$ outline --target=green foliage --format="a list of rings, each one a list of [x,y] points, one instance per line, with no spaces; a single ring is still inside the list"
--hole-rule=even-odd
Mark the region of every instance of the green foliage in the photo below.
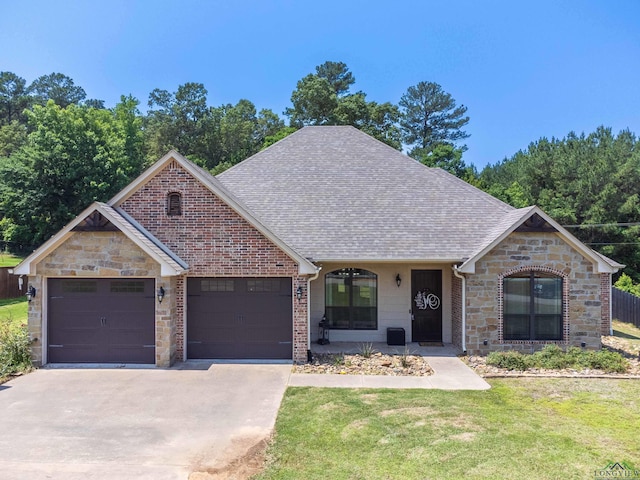
[[[467,108],[462,105],[458,106],[452,96],[448,93],[443,91],[442,87],[436,83],[423,81],[414,86],[408,88],[407,92],[402,96],[399,104],[402,114],[400,122],[404,142],[408,145],[418,147],[427,153],[440,144],[453,144],[470,136],[461,129],[469,122],[469,117],[465,115]],[[466,146],[462,146],[462,151],[466,150]]]
[[[355,82],[355,78],[348,68],[346,64],[342,62],[336,62],[328,61],[316,67],[316,75],[317,77],[326,79],[334,92],[338,97],[347,94],[350,88]]]
[[[635,284],[630,276],[629,276],[623,272],[614,285],[614,286],[620,290],[630,293],[637,296],[640,296],[640,284]]]
[[[31,368],[30,351],[30,343],[26,325],[27,319],[28,302],[24,296],[19,298],[5,299],[0,299],[0,384],[3,380],[3,377],[15,373],[27,371]],[[0,262],[3,260],[0,255]]]
[[[397,106],[388,102],[380,103],[367,101],[365,92],[349,93],[349,89],[355,82],[355,78],[343,62],[326,62],[316,68],[316,74],[309,74],[299,81],[291,97],[292,106],[286,109],[285,114],[290,117],[290,126],[296,128],[311,125],[351,125],[398,150],[402,147],[400,131],[398,125],[400,114]]]
[[[28,94],[26,87],[26,80],[12,72],[4,71],[0,73],[0,125],[7,124],[24,120],[23,111],[31,105],[32,99]]]
[[[135,109],[136,101],[128,97],[113,112],[84,106],[70,105],[64,109],[51,100],[44,106],[35,105],[32,110],[26,111],[30,129],[26,144],[10,157],[0,158],[0,212],[3,217],[0,221],[0,232],[4,240],[27,245],[38,245],[62,227],[95,200],[106,201],[140,173],[142,166],[141,135]]]
[[[28,332],[26,326],[22,326],[18,328],[14,328],[8,323],[0,318],[0,377],[4,377],[11,374],[28,370],[31,368],[30,343]]]
[[[492,352],[487,356],[487,364],[510,370],[524,371],[531,368],[547,369],[556,370],[569,368],[574,369],[595,369],[607,372],[624,373],[628,368],[628,362],[621,354],[605,349],[595,351],[585,350],[575,347],[571,347],[565,353],[558,345],[547,345],[541,350],[532,354],[522,354],[516,351]]]
[[[497,164],[488,166],[480,173],[480,186],[491,194],[517,207],[536,204],[562,225],[582,225],[578,228],[570,228],[571,233],[596,250],[628,266],[625,271],[636,282],[640,282],[640,249],[638,243],[640,226],[617,226],[618,223],[640,223],[640,197],[636,188],[640,181],[640,144],[633,133],[625,130],[614,136],[609,128],[599,127],[594,133],[578,136],[572,132],[563,139],[541,139],[530,144],[528,148]]]
[[[501,352],[495,351],[488,354],[486,361],[488,365],[492,365],[509,370],[517,370],[521,371],[526,370],[527,364],[524,355],[516,351],[509,351]]]
[[[63,108],[73,104],[80,104],[86,97],[86,93],[82,87],[76,86],[71,78],[63,74],[54,72],[54,73],[38,77],[28,88],[28,92],[33,96],[33,102],[44,105],[51,100],[57,105]]]
[[[360,355],[365,358],[369,358],[376,352],[374,348],[372,343],[361,343],[359,351]]]

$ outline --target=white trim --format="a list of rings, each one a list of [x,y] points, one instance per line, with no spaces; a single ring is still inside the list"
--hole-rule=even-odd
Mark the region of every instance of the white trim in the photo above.
[[[483,257],[511,234],[518,227],[534,214],[538,214],[548,223],[557,230],[556,234],[584,257],[591,261],[595,268],[595,273],[616,273],[621,266],[614,261],[609,262],[604,256],[600,255],[585,245],[561,226],[538,207],[535,206],[523,212],[522,216],[483,249],[472,257],[465,261],[457,270],[461,273],[475,273],[475,263]]]
[[[452,268],[455,277],[459,278],[461,281],[461,331],[462,339],[461,345],[463,354],[466,354],[466,277],[459,273],[458,267],[455,264]],[[453,287],[451,293],[453,297]]]
[[[225,203],[291,258],[298,264],[299,274],[304,275],[312,275],[316,273],[317,269],[315,265],[284,242],[259,220],[212,175],[198,167],[174,150],[171,150],[164,156],[109,201],[108,206],[117,207],[148,182],[172,161],[176,162],[204,186]]]
[[[37,263],[61,245],[74,234],[73,229],[92,213],[97,211],[107,218],[123,234],[153,259],[161,266],[161,276],[174,276],[183,273],[186,269],[177,269],[160,256],[160,255],[134,235],[125,226],[120,219],[115,217],[99,202],[94,202],[61,230],[19,264],[14,270],[15,274],[22,275],[35,275],[35,267]],[[151,239],[150,241],[155,244]]]

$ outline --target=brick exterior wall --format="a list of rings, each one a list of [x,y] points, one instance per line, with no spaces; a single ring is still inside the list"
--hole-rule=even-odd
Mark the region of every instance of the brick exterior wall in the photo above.
[[[452,344],[459,349],[462,349],[462,334],[463,336],[462,327],[462,280],[454,275],[452,277],[451,307],[452,335]]]
[[[471,354],[486,354],[493,350],[512,349],[529,352],[540,348],[549,343],[578,346],[584,343],[587,348],[601,348],[601,333],[609,322],[608,307],[608,289],[602,288],[611,279],[605,280],[602,275],[595,272],[593,264],[554,233],[516,233],[512,234],[476,263],[476,273],[467,275],[467,351]],[[563,298],[564,332],[562,341],[505,341],[502,337],[502,278],[516,272],[536,270],[555,274],[563,278]],[[489,345],[482,345],[485,339]]]
[[[293,292],[293,342],[294,362],[306,362],[307,338],[306,276],[298,276],[298,264],[219,198],[175,162],[171,162],[119,206],[130,215],[189,265],[189,276],[212,277],[291,277]],[[185,278],[181,278],[176,284],[176,355],[178,359],[184,358],[185,316]],[[182,202],[182,215],[167,216],[167,197],[168,193],[180,193]],[[304,297],[299,301],[294,297],[298,284],[303,287]]]
[[[43,299],[44,285],[47,277],[83,277],[92,278],[135,277],[156,278],[156,284],[163,284],[166,290],[171,291],[171,284],[160,277],[160,265],[151,258],[121,232],[76,232],[60,246],[36,265],[36,275],[28,279],[39,293],[29,304],[28,317],[29,332],[31,337],[37,339],[32,345],[32,359],[36,365],[41,365],[43,360]],[[156,365],[164,367],[169,366],[175,357],[175,337],[172,333],[176,328],[172,302],[166,301],[161,304],[156,303]]]

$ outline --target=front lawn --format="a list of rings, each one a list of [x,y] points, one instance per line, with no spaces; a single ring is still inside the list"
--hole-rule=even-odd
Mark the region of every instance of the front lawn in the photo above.
[[[377,390],[288,388],[277,420],[274,441],[268,451],[268,466],[258,479],[425,479],[462,478],[521,479],[594,478],[594,471],[603,469],[610,462],[623,462],[634,469],[640,467],[640,381],[627,380],[550,378],[489,379],[493,389],[486,391],[395,390]]]

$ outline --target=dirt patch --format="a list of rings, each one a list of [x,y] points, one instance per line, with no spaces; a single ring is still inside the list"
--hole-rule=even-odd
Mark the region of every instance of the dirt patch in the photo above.
[[[269,444],[270,438],[242,437],[233,440],[231,447],[224,452],[223,460],[221,462],[221,466],[207,469],[203,471],[196,471],[191,473],[188,478],[190,480],[247,480],[262,471],[264,467],[266,456],[266,450]]]
[[[384,354],[378,352],[366,357],[360,354],[314,354],[312,362],[307,364],[293,366],[294,373],[331,374],[362,375],[418,376],[425,376],[432,375],[433,371],[425,359],[419,355]]]

